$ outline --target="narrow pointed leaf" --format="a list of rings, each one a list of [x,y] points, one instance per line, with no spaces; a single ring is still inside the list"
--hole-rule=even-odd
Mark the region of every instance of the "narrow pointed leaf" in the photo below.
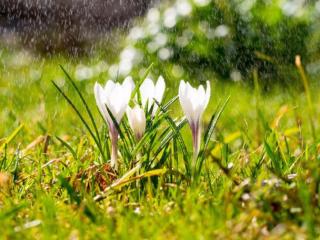
[[[53,80],[52,82],[55,87],[60,93],[72,108],[76,113],[86,128],[96,144],[99,150],[105,161],[106,161],[105,155],[103,150],[97,138],[84,118],[80,112],[71,100],[62,90]]]
[[[61,64],[60,67],[66,76],[68,81],[70,82],[73,87],[76,91],[81,100],[84,105],[87,112],[89,116],[93,126],[96,133],[97,139],[98,140],[100,145],[101,145],[101,141],[98,129],[92,113],[88,105],[80,91],[75,83],[71,77],[68,73]]]

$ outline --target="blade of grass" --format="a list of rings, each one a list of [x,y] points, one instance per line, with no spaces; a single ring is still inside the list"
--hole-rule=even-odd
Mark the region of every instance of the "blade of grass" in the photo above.
[[[139,180],[143,178],[146,178],[154,176],[160,176],[165,174],[166,172],[167,174],[167,169],[165,168],[163,169],[156,169],[146,172],[134,177],[121,179],[121,181],[118,181],[113,184],[107,188],[104,192],[94,197],[94,201],[99,201],[104,199],[105,197],[106,199],[107,193],[108,191],[116,189],[117,190],[125,186],[130,183],[135,182],[133,181]]]
[[[175,102],[176,102],[176,101],[179,97],[180,96],[176,96],[174,97],[165,104],[162,106],[163,110],[167,111],[170,106]]]
[[[55,136],[59,142],[69,150],[75,160],[79,159],[78,158],[76,153],[72,147],[65,141],[59,137],[57,136]]]
[[[148,130],[143,136],[140,141],[139,141],[135,147],[132,152],[132,157],[136,156],[137,154],[145,143],[151,138],[156,130],[157,132],[157,130],[160,125],[162,120],[162,116],[159,118],[155,119],[151,129],[148,129]]]
[[[197,160],[197,165],[196,174],[200,175],[199,174],[201,171],[202,165],[205,158],[205,153],[206,151],[212,135],[216,126],[217,123],[226,106],[230,99],[230,96],[228,96],[228,97],[219,110],[219,106],[218,107],[219,111],[218,109],[213,115],[210,120],[208,128],[204,135],[204,144],[202,149]]]
[[[2,151],[5,146],[6,145],[10,143],[18,134],[23,128],[24,126],[24,124],[20,124],[11,134],[8,138],[6,138],[4,142],[0,147],[0,151]]]
[[[166,114],[165,119],[174,132],[176,137],[177,137],[177,141],[182,152],[184,162],[187,175],[189,176],[191,174],[191,170],[188,156],[188,152],[180,131],[181,128],[178,128],[173,119],[168,115],[167,116]],[[168,110],[164,109],[162,105],[155,99],[154,100],[154,101],[159,107],[161,111],[165,114],[167,111]],[[170,106],[170,105],[171,104],[167,105]]]
[[[53,80],[52,82],[55,87],[60,93],[72,108],[76,113],[90,134],[97,146],[101,154],[105,161],[107,161],[106,157],[105,156],[104,152],[101,145],[86,121],[80,112],[71,100],[63,91]]]
[[[68,81],[70,82],[73,87],[76,91],[82,102],[83,103],[88,114],[93,126],[96,133],[97,139],[100,145],[101,145],[101,141],[98,129],[92,113],[86,101],[81,93],[81,92],[71,77],[68,73],[61,64],[60,67],[66,76]]]
[[[166,145],[167,144],[171,141],[174,136],[175,138],[175,132],[171,130],[171,131],[168,132],[165,137],[164,137],[160,143],[160,145],[154,157],[158,157],[157,156],[163,149]],[[178,129],[180,130],[186,123],[187,125],[187,120],[185,117],[184,119],[179,122],[181,123],[178,123],[177,128]],[[167,128],[170,129],[170,127]]]

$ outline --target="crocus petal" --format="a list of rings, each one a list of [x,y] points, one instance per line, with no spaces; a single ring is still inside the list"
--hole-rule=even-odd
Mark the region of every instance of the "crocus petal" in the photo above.
[[[184,113],[190,124],[191,124],[192,120],[192,116],[191,118],[192,112],[192,105],[188,97],[188,87],[184,81],[182,80],[180,81],[179,90],[179,100],[182,107]]]
[[[129,78],[128,77],[122,85],[118,83],[116,85],[113,90],[109,95],[108,101],[110,110],[114,116],[114,117],[119,124],[127,108],[128,104],[130,100],[131,94],[134,87],[134,85],[132,81],[133,80]]]
[[[154,104],[154,100],[155,100],[160,103],[162,101],[165,89],[165,82],[162,76],[159,76],[159,77],[156,84],[153,83],[152,79],[148,78],[147,77],[141,85],[139,89],[141,95],[141,99],[143,107],[146,108],[147,105],[149,111],[153,105],[152,116],[154,116],[158,108],[158,104]]]
[[[138,140],[139,139],[140,139],[144,133],[146,125],[146,119],[145,115],[144,110],[137,105],[133,109],[129,107],[127,109],[127,115],[129,123],[129,124],[134,133]]]
[[[116,84],[111,80],[108,80],[106,83],[104,88],[106,95],[110,94],[114,88]]]
[[[107,122],[108,126],[111,122],[110,121],[111,119],[105,106],[106,102],[106,99],[104,90],[100,84],[99,83],[95,83],[94,88],[94,93],[96,101],[97,106],[100,112],[104,119]]]
[[[150,78],[146,78],[142,84],[141,85],[139,89],[140,91],[142,104],[144,108],[145,108],[148,103],[148,109],[150,109],[152,104],[153,104],[153,99],[154,91],[155,87],[153,82]]]
[[[125,102],[124,103],[124,98],[122,95],[124,90],[123,89],[121,86],[122,85],[117,85],[110,94],[108,98],[108,107],[110,110],[115,119],[116,119],[117,123],[121,123],[120,122],[124,114],[124,112],[127,106]]]
[[[129,77],[126,77],[122,85],[125,89],[130,89],[131,91],[131,93],[134,89],[135,85],[133,80],[131,76],[127,76]]]
[[[206,91],[202,85],[200,85],[197,89],[192,87],[188,82],[183,82],[185,81],[181,80],[179,88],[179,97],[181,105],[185,115],[186,116],[188,120],[190,125],[193,125],[199,122],[205,109],[206,108],[210,98],[210,84],[211,83],[207,82],[207,87]]]
[[[122,84],[113,82],[112,80],[108,80],[104,88],[102,88],[100,84],[96,83],[94,89],[96,100],[97,105],[101,113],[109,126],[113,124],[112,120],[107,109],[108,107],[118,124],[119,124],[124,114],[128,104],[130,100],[131,94],[134,87],[133,81],[131,77],[127,77]]]
[[[160,76],[157,81],[156,86],[155,84],[153,95],[151,101],[149,99],[150,103],[152,100],[152,104],[154,102],[154,98],[158,103],[161,103],[162,101],[165,90],[165,82],[163,77],[161,76]],[[153,104],[152,116],[154,116],[156,114],[158,107],[158,105],[157,104]],[[150,106],[151,108],[151,105]]]
[[[163,77],[161,75],[158,79],[158,80],[155,86],[154,93],[154,97],[160,104],[161,102],[164,94],[165,88],[165,82]]]
[[[211,88],[210,83],[208,80],[206,83],[207,86],[205,96],[205,101],[204,108],[206,108],[209,102],[211,93]]]

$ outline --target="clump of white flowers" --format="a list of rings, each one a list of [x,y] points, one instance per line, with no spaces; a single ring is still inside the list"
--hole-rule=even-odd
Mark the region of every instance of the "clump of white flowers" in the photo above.
[[[103,88],[99,83],[95,83],[94,90],[96,103],[101,114],[108,126],[111,143],[111,165],[116,171],[118,168],[118,146],[117,148],[119,134],[116,124],[120,125],[122,118],[126,112],[129,124],[135,136],[138,141],[142,138],[146,130],[146,115],[150,114],[151,120],[157,114],[158,104],[162,102],[165,90],[165,83],[164,79],[161,75],[155,84],[149,77],[145,79],[139,88],[141,104],[135,103],[133,108],[129,106],[132,95],[135,85],[131,77],[127,77],[122,84],[109,80]],[[201,121],[203,113],[208,104],[210,97],[210,83],[207,81],[206,91],[202,85],[197,88],[193,88],[189,83],[182,80],[179,87],[179,100],[192,132],[193,142],[194,156],[198,156],[201,136]],[[133,96],[132,100],[136,102],[137,96]]]

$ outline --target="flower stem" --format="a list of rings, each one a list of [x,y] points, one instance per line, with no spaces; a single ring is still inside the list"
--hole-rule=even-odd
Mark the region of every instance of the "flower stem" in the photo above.
[[[118,133],[116,129],[115,128],[111,128],[110,131],[111,145],[111,166],[116,172],[118,169],[118,161],[117,157],[118,147]]]
[[[198,121],[196,122],[191,124],[192,135],[193,145],[193,165],[194,169],[196,167],[196,163],[200,148],[200,137],[201,137],[200,121]]]

